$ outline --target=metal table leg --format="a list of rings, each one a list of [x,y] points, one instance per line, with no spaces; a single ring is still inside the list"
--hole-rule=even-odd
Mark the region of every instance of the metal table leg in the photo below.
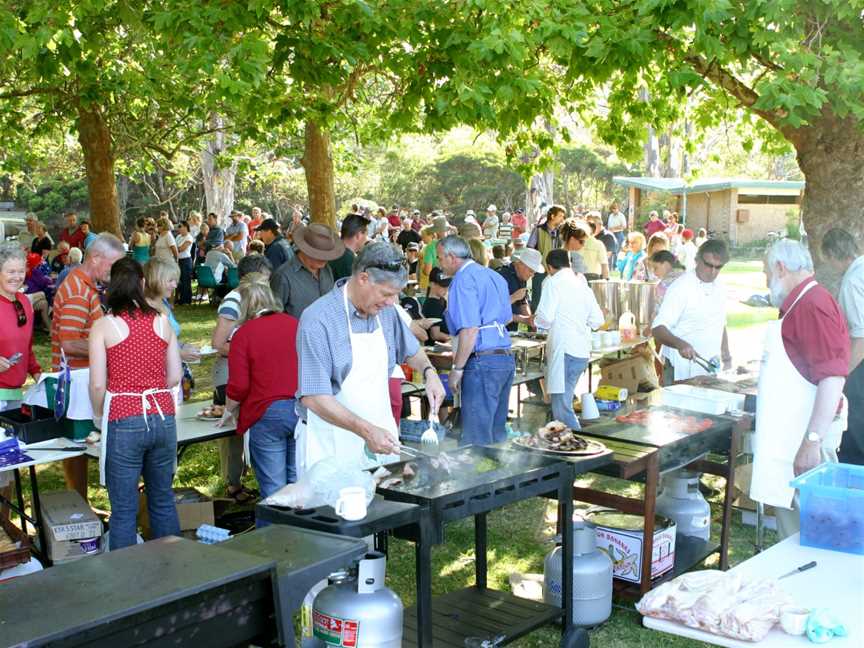
[[[756,502],[756,544],[755,548],[757,553],[761,553],[763,550],[764,517],[764,506],[762,502]]]
[[[27,517],[25,514],[25,505],[23,496],[23,492],[20,473],[19,469],[16,468],[13,472],[17,498],[18,511],[20,518],[22,531],[27,535]]]
[[[572,494],[572,483],[563,483],[559,485],[558,496],[558,518],[562,540],[562,608],[564,612],[562,622],[562,633],[566,636],[573,627],[574,622],[573,595],[573,512],[574,508]]]
[[[419,648],[433,648],[432,604],[432,579],[431,566],[432,540],[431,525],[427,515],[422,515],[418,524],[419,536],[415,546],[415,572],[417,591],[417,644]]]
[[[474,516],[475,518],[475,562],[476,586],[480,589],[487,589],[487,517],[485,512]]]
[[[43,555],[44,559],[48,567],[54,563],[48,557],[48,548],[44,522],[42,515],[38,483],[35,466],[31,465],[29,468],[32,496],[32,512],[35,519],[40,545],[40,551]]]

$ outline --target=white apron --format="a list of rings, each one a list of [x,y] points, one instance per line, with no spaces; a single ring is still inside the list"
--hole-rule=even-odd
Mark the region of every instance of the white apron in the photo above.
[[[566,331],[561,324],[556,325],[557,319],[552,323],[546,344],[546,358],[545,391],[550,394],[563,394],[565,390],[566,377],[565,366],[565,336],[578,334],[572,330]],[[586,325],[584,333],[578,333],[579,335],[590,334],[590,330]]]
[[[106,486],[106,464],[108,444],[110,407],[113,398],[118,396],[133,397],[141,397],[142,415],[146,426],[149,430],[147,416],[151,409],[155,409],[163,422],[165,417],[155,395],[162,393],[170,393],[174,399],[176,408],[178,404],[178,395],[177,388],[170,389],[152,388],[139,392],[127,392],[113,393],[107,390],[104,397],[102,419],[94,419],[94,425],[100,428],[101,433],[99,459],[99,477],[101,486]],[[113,318],[108,319],[120,335],[123,335]],[[173,471],[176,475],[177,464],[175,451],[175,457]]]
[[[750,495],[753,500],[767,505],[791,509],[796,490],[788,484],[794,477],[793,463],[801,442],[804,438],[816,399],[817,386],[804,379],[789,358],[782,340],[782,318],[768,324],[758,384],[756,427],[753,441],[754,457]],[[822,446],[836,448],[839,444],[837,429],[842,434],[843,423],[836,420]],[[814,280],[804,288],[785,314],[789,313],[806,293],[817,284]]]
[[[347,320],[352,356],[351,368],[335,398],[341,405],[354,414],[391,433],[398,443],[398,431],[391,407],[389,395],[388,349],[380,319],[376,317],[378,326],[373,333],[354,333],[351,328],[350,313],[348,306],[347,291],[343,291],[344,308]],[[299,477],[320,460],[341,455],[369,467],[399,461],[399,455],[388,455],[374,454],[369,451],[364,440],[356,434],[329,423],[308,409],[306,425],[297,424],[297,469]]]

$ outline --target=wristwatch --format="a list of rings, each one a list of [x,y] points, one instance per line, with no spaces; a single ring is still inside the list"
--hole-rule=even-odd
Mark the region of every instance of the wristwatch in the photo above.
[[[821,438],[819,434],[815,432],[809,432],[806,436],[806,440],[810,442],[821,442]]]

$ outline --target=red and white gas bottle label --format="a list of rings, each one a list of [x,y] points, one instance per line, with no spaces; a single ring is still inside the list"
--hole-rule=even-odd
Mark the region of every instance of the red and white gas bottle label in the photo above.
[[[313,631],[314,637],[323,641],[329,646],[349,648],[354,648],[358,645],[359,627],[359,621],[338,618],[313,611]]]

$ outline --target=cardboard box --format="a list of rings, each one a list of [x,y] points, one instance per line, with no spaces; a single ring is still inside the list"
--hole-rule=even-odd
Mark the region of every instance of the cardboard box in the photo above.
[[[48,557],[55,563],[61,563],[100,553],[101,549],[102,522],[78,493],[73,491],[60,491],[41,495],[41,510],[46,532]]]
[[[596,520],[590,520],[595,526],[597,546],[608,554],[613,563],[613,577],[627,582],[640,583],[642,568],[642,549],[644,535],[642,531],[629,530],[600,526]],[[669,527],[655,527],[652,552],[651,578],[653,579],[671,570],[674,566],[676,534],[675,524],[673,522]]]
[[[100,554],[102,550],[101,536],[97,536],[91,538],[53,542],[50,538],[48,542],[49,548],[48,555],[55,565],[74,561],[87,556]]]
[[[644,391],[656,389],[659,385],[657,374],[650,358],[640,355],[630,357],[601,364],[601,377],[600,386],[609,385],[621,388],[626,388],[631,395],[641,390]]]
[[[213,500],[195,489],[188,487],[174,488],[175,503],[177,508],[181,531],[195,530],[203,524],[214,525],[215,521]],[[152,538],[147,507],[146,492],[142,489],[139,494],[139,504],[138,523],[141,528],[143,538],[148,539]]]

